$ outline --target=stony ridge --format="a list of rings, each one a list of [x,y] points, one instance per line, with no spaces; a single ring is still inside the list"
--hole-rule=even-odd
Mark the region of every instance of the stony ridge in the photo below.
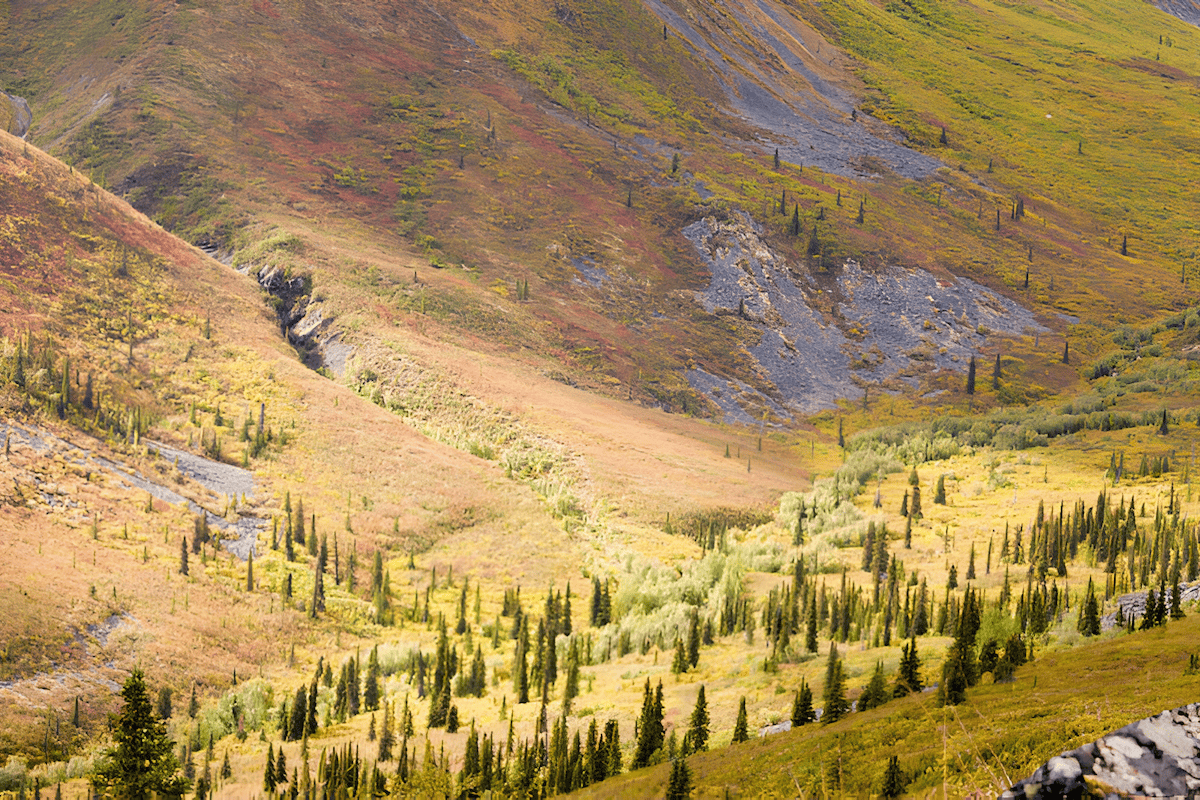
[[[1195,797],[1200,791],[1200,704],[1193,703],[1132,723],[1088,744],[1050,759],[1029,777],[1017,783],[1003,794],[1004,798],[1097,797]]]

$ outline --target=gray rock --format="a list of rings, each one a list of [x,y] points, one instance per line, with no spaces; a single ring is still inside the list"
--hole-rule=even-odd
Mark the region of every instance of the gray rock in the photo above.
[[[1051,759],[1027,778],[1015,784],[1001,796],[1008,798],[1090,797],[1094,796],[1195,797],[1200,788],[1200,704],[1191,704],[1132,723],[1089,744]]]

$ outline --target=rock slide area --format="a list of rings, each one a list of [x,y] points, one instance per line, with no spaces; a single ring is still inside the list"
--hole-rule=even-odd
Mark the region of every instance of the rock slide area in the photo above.
[[[739,314],[761,330],[761,339],[749,351],[789,408],[804,414],[835,407],[838,399],[859,397],[872,385],[887,391],[916,388],[923,372],[944,369],[966,372],[969,359],[983,350],[993,336],[1014,337],[1047,331],[1025,307],[967,278],[941,278],[925,270],[893,267],[871,272],[851,260],[833,268],[820,284],[805,268],[795,269],[764,241],[762,228],[743,212],[737,212],[723,221],[709,216],[690,225],[682,231],[713,276],[708,288],[696,298],[709,314]],[[749,388],[696,369],[686,374],[692,386],[722,408],[727,422],[745,422],[746,413],[736,406],[736,398],[746,394]]]
[[[1130,724],[1084,746],[1052,758],[1029,777],[1013,785],[1002,797],[1011,800],[1026,798],[1143,797],[1200,797],[1200,704],[1189,704]]]

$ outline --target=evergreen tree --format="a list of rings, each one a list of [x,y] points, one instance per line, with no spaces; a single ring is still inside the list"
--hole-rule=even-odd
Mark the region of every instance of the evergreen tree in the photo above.
[[[1000,354],[997,353],[994,366],[992,378],[992,386],[993,390],[999,390],[1000,386],[1001,372],[1001,363]]]
[[[973,355],[969,360],[966,388],[966,393],[969,395],[973,395],[975,391],[976,367],[976,361]]]
[[[892,755],[884,774],[883,783],[881,791],[881,795],[886,798],[892,798],[902,796],[905,790],[905,784],[904,777],[899,765],[897,756]]]
[[[917,652],[916,637],[914,632],[908,644],[902,647],[902,653],[893,693],[894,697],[901,697],[913,692],[920,692],[924,687],[920,674],[921,662]]]
[[[739,709],[732,736],[732,743],[740,743],[749,740],[748,725],[748,719],[745,696],[742,696],[740,700]]]
[[[826,680],[824,692],[824,707],[821,719],[822,724],[829,724],[837,721],[844,717],[850,710],[850,705],[846,696],[846,681],[843,664],[837,653],[836,643],[831,642],[826,674]]]
[[[188,557],[188,545],[186,535],[181,538],[180,562],[179,569],[180,573],[186,576],[189,574]]]
[[[935,504],[946,505],[945,480],[945,476],[943,474],[938,476],[933,501]]]
[[[799,691],[795,692],[791,715],[791,723],[794,728],[816,720],[816,716],[813,706],[813,696],[810,688],[803,679]]]
[[[305,734],[307,718],[307,705],[308,699],[306,687],[302,685],[296,691],[289,720],[288,739],[294,742],[302,739]]]
[[[643,707],[638,722],[634,758],[631,764],[631,769],[638,769],[650,764],[651,756],[661,748],[665,740],[665,730],[663,723],[662,686],[660,681],[656,692],[651,690],[648,677],[644,687]]]
[[[363,696],[363,703],[366,710],[373,711],[379,709],[380,699],[380,690],[379,685],[380,669],[378,659],[378,648],[376,645],[370,653],[367,672],[364,683]]]
[[[173,751],[173,744],[167,735],[165,723],[154,714],[142,671],[135,668],[123,686],[121,694],[125,705],[114,720],[113,737],[116,746],[108,751],[107,756],[93,778],[93,784],[98,789],[113,792],[117,797],[147,799],[155,794],[180,796],[188,787],[187,779],[177,774],[180,767]]]
[[[918,520],[922,518],[921,495],[919,486],[913,486],[911,493],[911,499],[909,505],[909,517]]]
[[[676,758],[672,763],[672,767],[668,785],[666,791],[666,800],[686,800],[691,797],[692,789],[692,782],[690,770],[686,763],[686,758]]]
[[[263,789],[269,795],[275,792],[277,785],[273,744],[269,743],[264,772]],[[280,751],[282,754],[282,747]]]
[[[1095,592],[1093,580],[1089,580],[1088,591],[1079,626],[1081,634],[1088,637],[1098,635],[1101,631],[1101,626],[1098,603]]]
[[[159,717],[165,721],[170,719],[172,715],[172,693],[170,687],[162,687],[158,693],[156,707],[156,712]]]
[[[694,752],[706,750],[709,736],[709,718],[704,685],[702,684],[699,689],[695,706],[689,720],[689,728],[685,738],[685,752]]]
[[[858,699],[857,710],[863,711],[883,705],[891,698],[887,687],[882,662],[878,662],[870,680]]]

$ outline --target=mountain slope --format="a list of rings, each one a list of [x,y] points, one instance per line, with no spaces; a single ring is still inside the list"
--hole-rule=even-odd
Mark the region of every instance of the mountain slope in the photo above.
[[[361,289],[386,323],[424,309],[478,338],[468,347],[533,345],[534,361],[597,390],[725,418],[783,419],[876,386],[937,391],[942,370],[961,372],[969,352],[1017,352],[1029,359],[1032,394],[1070,384],[1065,374],[1044,388],[1036,376],[1061,353],[1061,340],[1035,348],[1021,329],[975,335],[976,325],[948,324],[964,350],[931,364],[919,354],[935,340],[922,325],[949,310],[940,297],[907,307],[905,325],[874,317],[840,264],[849,255],[899,285],[932,279],[895,268],[925,268],[942,281],[965,275],[1031,309],[1085,356],[1111,317],[1134,321],[1172,305],[1187,267],[1189,198],[1168,186],[1195,166],[1175,126],[1191,112],[1187,92],[1161,94],[1164,83],[1186,85],[1195,48],[1194,30],[1135,4],[1076,12],[1049,11],[1033,35],[1016,35],[1027,20],[997,6],[989,24],[1011,32],[998,49],[973,5],[948,3],[924,11],[704,4],[576,4],[399,9],[383,4],[289,6],[267,2],[235,6],[198,3],[160,12],[128,3],[102,19],[86,5],[16,4],[9,15],[22,44],[0,54],[8,85],[33,97],[39,113],[34,137],[83,166],[184,237],[228,251],[256,267],[279,258],[314,277],[330,318],[362,313]],[[693,296],[720,279],[687,227],[706,215],[723,220],[740,208],[764,228],[756,235],[782,272],[714,301]],[[1090,86],[1162,111],[1131,126],[1121,108]],[[355,266],[344,259],[346,247],[407,255]],[[304,245],[294,254],[263,251],[278,234],[298,234]],[[832,371],[827,375],[788,355],[789,344],[815,353]],[[730,390],[751,389],[740,405],[713,396],[708,375]],[[886,63],[870,43],[894,40],[907,43]],[[67,24],[76,31],[74,49],[52,46]],[[895,123],[927,157],[900,145]],[[1097,24],[1084,31],[1071,21],[1084,13]],[[803,236],[790,236],[793,201]],[[813,393],[833,376],[835,392]],[[513,302],[527,281],[531,299]],[[1009,220],[1018,198],[1025,217]],[[785,166],[771,167],[776,145]],[[772,214],[784,193],[786,214]]]

